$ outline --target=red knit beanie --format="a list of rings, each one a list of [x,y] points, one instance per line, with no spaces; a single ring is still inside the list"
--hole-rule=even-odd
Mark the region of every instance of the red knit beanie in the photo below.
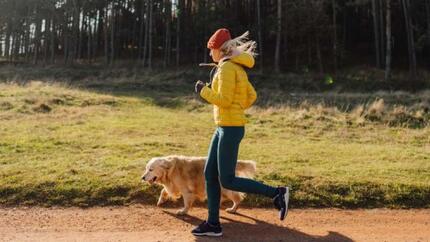
[[[208,41],[207,46],[207,48],[212,49],[218,49],[227,41],[231,39],[231,36],[229,30],[225,28],[220,28],[222,29],[219,29],[212,35]]]

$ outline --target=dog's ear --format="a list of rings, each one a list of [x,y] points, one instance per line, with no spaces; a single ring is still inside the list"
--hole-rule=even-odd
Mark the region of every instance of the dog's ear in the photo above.
[[[172,166],[173,165],[171,161],[167,159],[163,159],[160,165],[160,167],[166,170],[169,170]]]

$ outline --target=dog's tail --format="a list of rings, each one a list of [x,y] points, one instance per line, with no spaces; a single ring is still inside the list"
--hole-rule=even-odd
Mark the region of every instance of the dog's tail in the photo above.
[[[237,162],[236,169],[236,175],[240,177],[253,178],[256,172],[256,162],[252,160],[241,160]]]

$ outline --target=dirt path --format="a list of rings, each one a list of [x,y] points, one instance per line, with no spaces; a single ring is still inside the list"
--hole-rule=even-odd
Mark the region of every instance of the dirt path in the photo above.
[[[128,207],[101,207],[87,209],[69,208],[0,208],[0,241],[213,241],[217,240],[228,241],[430,241],[430,210],[395,210],[377,209],[373,210],[299,209],[291,210],[285,222],[279,221],[275,210],[267,209],[239,209],[239,214],[233,215],[221,212],[223,227],[223,239],[196,238],[188,232],[206,216],[206,210],[202,208],[195,208],[191,211],[189,216],[175,216],[176,208],[159,208],[151,206],[141,206],[137,205]]]

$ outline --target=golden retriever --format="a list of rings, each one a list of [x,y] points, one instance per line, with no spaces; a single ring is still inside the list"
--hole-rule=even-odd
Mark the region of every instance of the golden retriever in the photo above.
[[[191,209],[193,202],[197,199],[203,202],[206,198],[205,182],[204,173],[204,169],[206,157],[192,157],[171,155],[173,156],[159,157],[152,158],[147,164],[145,172],[142,177],[143,182],[162,184],[163,188],[157,203],[158,207],[169,199],[176,200],[182,196],[184,201],[184,208],[177,211],[177,214],[184,215]],[[256,166],[255,161],[247,160],[238,160],[236,167],[236,176],[249,178],[253,178],[256,170]],[[245,194],[238,192],[225,189],[221,187],[221,202],[228,198],[233,202],[233,206],[225,210],[230,213],[235,213]]]

